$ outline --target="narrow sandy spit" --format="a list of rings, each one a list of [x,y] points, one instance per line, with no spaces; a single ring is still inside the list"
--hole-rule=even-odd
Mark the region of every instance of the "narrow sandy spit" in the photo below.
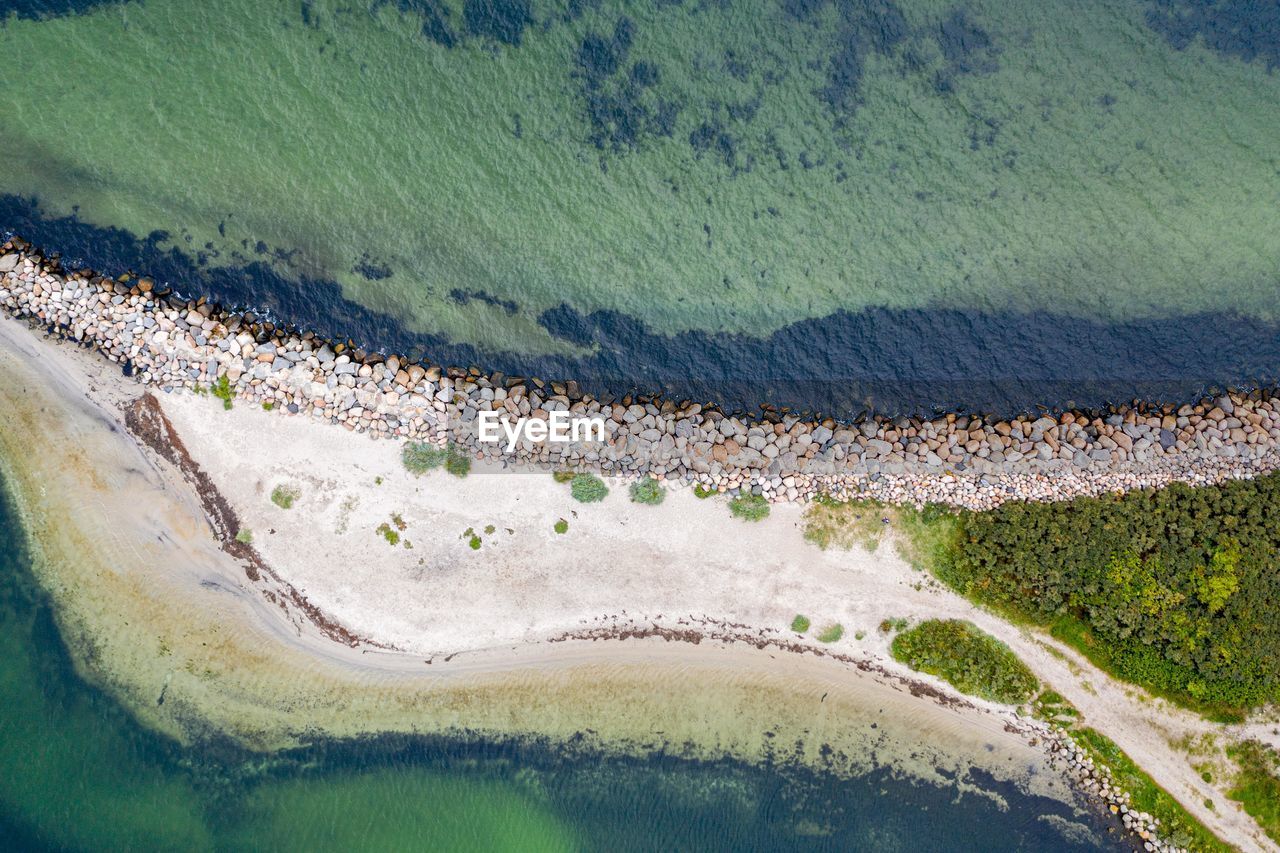
[[[1043,755],[1005,725],[1018,722],[1008,710],[958,697],[939,684],[941,699],[913,696],[919,679],[888,659],[888,638],[875,629],[882,618],[967,617],[1010,644],[1043,680],[1061,692],[1223,838],[1245,849],[1274,849],[1248,817],[1203,782],[1169,740],[1214,727],[1112,680],[1042,636],[1025,633],[980,611],[909,567],[893,550],[891,533],[876,551],[823,552],[802,541],[799,507],[780,505],[762,525],[738,523],[720,503],[673,492],[660,508],[633,506],[619,487],[601,505],[577,505],[547,474],[478,469],[462,481],[439,472],[415,479],[399,465],[399,445],[240,405],[228,413],[207,397],[162,394],[161,405],[194,460],[217,485],[268,566],[330,619],[393,650],[343,646],[325,637],[296,607],[279,607],[279,589],[253,580],[213,537],[199,500],[172,466],[139,447],[123,427],[120,411],[140,390],[82,351],[47,344],[15,321],[0,320],[0,401],[12,420],[0,439],[0,455],[38,546],[38,573],[59,604],[60,621],[84,673],[112,690],[147,723],[185,741],[211,726],[259,749],[284,747],[320,733],[341,736],[396,730],[560,737],[594,731],[583,745],[642,753],[683,742],[689,754],[754,759],[777,753],[850,771],[866,765],[871,750],[922,776],[967,760],[1065,799],[1062,780],[1043,771]],[[842,640],[825,647],[786,629],[796,613],[846,628]],[[566,639],[656,631],[739,640]],[[277,486],[298,494],[288,511],[270,501]],[[402,538],[393,546],[377,530],[384,524]],[[783,650],[791,645],[846,658]],[[821,758],[822,745],[834,746],[836,759]]]

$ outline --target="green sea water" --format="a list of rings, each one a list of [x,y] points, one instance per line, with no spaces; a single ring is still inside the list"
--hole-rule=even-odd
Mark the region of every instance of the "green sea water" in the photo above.
[[[1280,109],[1280,78],[1262,61],[1209,49],[1198,37],[1179,49],[1147,21],[1156,4],[1142,0],[822,2],[802,0],[676,3],[420,0],[355,4],[333,0],[168,0],[92,5],[85,13],[40,20],[14,15],[0,28],[0,192],[37,197],[44,212],[148,235],[214,266],[262,260],[284,274],[337,280],[347,297],[430,334],[507,352],[576,352],[537,322],[541,312],[564,302],[580,312],[614,309],[663,334],[695,329],[763,335],[798,320],[877,306],[1049,312],[1112,322],[1220,311],[1273,320],[1280,315]]]

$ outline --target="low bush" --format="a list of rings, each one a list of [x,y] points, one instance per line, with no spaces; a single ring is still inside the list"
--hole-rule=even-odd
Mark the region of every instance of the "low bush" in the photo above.
[[[296,488],[291,486],[279,485],[274,488],[271,494],[270,499],[274,504],[281,508],[286,510],[291,509],[294,503],[301,494]]]
[[[448,454],[447,450],[427,443],[419,442],[406,442],[402,449],[402,462],[406,470],[418,477],[444,464]]]
[[[470,456],[463,450],[450,443],[447,449],[447,454],[444,466],[446,471],[451,475],[462,478],[468,475],[472,462]]]
[[[964,620],[926,620],[896,635],[890,647],[894,658],[916,670],[938,676],[965,693],[1008,704],[1018,704],[1030,699],[1038,687],[1037,679],[1006,645]]]
[[[796,633],[803,634],[807,632],[811,625],[810,619],[803,615],[798,614],[794,618],[790,626],[791,630]]]
[[[757,522],[762,520],[770,514],[770,506],[767,500],[761,495],[748,494],[733,498],[729,503],[730,512],[735,517],[746,521]]]
[[[583,472],[575,474],[571,482],[571,494],[574,499],[583,503],[601,502],[607,495],[609,490],[606,484],[598,477],[593,474]]]
[[[842,638],[844,633],[844,627],[838,623],[825,626],[817,636],[817,641],[827,644],[836,642]]]
[[[562,518],[555,522],[553,528],[556,533],[561,535],[567,533],[569,526],[568,521]]]
[[[231,410],[233,406],[234,392],[226,375],[221,375],[210,387],[210,392],[217,398],[222,401],[225,410]]]
[[[665,491],[660,483],[652,477],[644,477],[631,485],[629,491],[631,502],[649,505],[660,505],[665,498]]]

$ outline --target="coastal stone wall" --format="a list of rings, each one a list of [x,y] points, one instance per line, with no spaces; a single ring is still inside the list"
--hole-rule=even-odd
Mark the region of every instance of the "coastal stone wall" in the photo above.
[[[16,237],[0,247],[0,303],[7,312],[99,352],[139,381],[165,391],[213,392],[290,415],[319,419],[372,435],[459,446],[476,457],[559,469],[581,468],[629,479],[649,475],[667,482],[731,492],[751,491],[775,500],[870,498],[896,503],[942,502],[981,510],[1011,499],[1049,500],[1182,482],[1200,484],[1254,476],[1280,468],[1280,398],[1268,391],[1224,395],[1179,406],[1129,407],[1101,413],[1071,411],[1005,420],[950,414],[929,420],[872,418],[856,423],[808,420],[786,412],[766,412],[756,418],[727,414],[710,404],[645,397],[594,398],[575,385],[409,361],[278,325],[249,313],[230,313],[204,300],[185,300],[145,278],[106,278],[87,270],[67,271]],[[479,440],[478,416],[489,409],[514,417],[546,418],[555,409],[606,419],[605,442],[521,443],[513,450]]]

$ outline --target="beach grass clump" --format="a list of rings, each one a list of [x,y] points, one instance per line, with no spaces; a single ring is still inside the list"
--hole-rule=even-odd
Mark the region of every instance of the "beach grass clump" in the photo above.
[[[376,532],[386,540],[388,544],[394,546],[399,544],[400,540],[400,534],[388,524],[384,522],[376,528]]]
[[[833,623],[824,627],[817,636],[818,641],[825,644],[830,644],[838,641],[844,636],[844,629],[842,625],[838,623]]]
[[[730,512],[735,517],[746,521],[755,522],[761,521],[770,514],[770,506],[767,500],[761,495],[748,494],[733,498],[729,503]]]
[[[288,510],[292,508],[294,503],[300,496],[300,492],[295,486],[281,485],[277,485],[273,490],[270,496],[270,501],[282,509]]]
[[[214,397],[222,401],[224,410],[231,410],[233,406],[234,392],[226,375],[221,375],[210,387],[210,391]]]
[[[568,521],[563,518],[559,518],[553,526],[555,533],[562,535],[568,532],[569,526]]]
[[[239,530],[235,536],[235,541],[236,541],[242,544],[252,544],[253,540],[253,536],[252,531],[246,528]]]
[[[472,462],[470,456],[456,445],[450,444],[447,449],[446,458],[444,464],[445,470],[450,474],[459,478],[464,478],[469,474]]]
[[[448,453],[446,449],[423,442],[406,442],[403,447],[401,456],[403,465],[408,472],[417,476],[439,467],[445,463]]]
[[[571,482],[576,475],[576,472],[569,470],[558,470],[553,473],[553,478],[556,483],[562,484]]]
[[[810,619],[805,615],[797,614],[791,622],[790,629],[794,632],[800,634],[806,633],[809,629],[811,625]]]
[[[1148,813],[1160,821],[1159,832],[1162,841],[1195,853],[1226,853],[1235,849],[1221,841],[1162,788],[1109,738],[1092,728],[1067,728],[1067,734],[1094,759],[1095,766],[1106,766],[1111,772],[1114,787],[1130,795],[1129,809]]]
[[[482,538],[477,534],[473,533],[469,539],[468,542],[469,547],[473,550],[479,550],[482,545]]]
[[[1227,756],[1239,766],[1228,794],[1230,798],[1241,803],[1246,811],[1273,841],[1280,843],[1280,752],[1256,740],[1248,740],[1226,747]]]
[[[659,505],[664,501],[666,493],[662,486],[655,478],[647,476],[630,485],[629,494],[632,502],[648,505]]]
[[[270,401],[264,401],[261,405],[263,410],[269,412],[274,410],[274,403]]]
[[[706,499],[716,494],[718,492],[713,488],[708,487],[700,483],[696,483],[693,489],[695,497],[699,499]]]
[[[910,622],[907,619],[899,617],[890,617],[882,620],[878,627],[880,632],[886,634],[897,631],[901,631],[907,628]]]
[[[1006,645],[965,620],[947,620],[931,619],[898,634],[891,643],[891,653],[896,660],[916,670],[938,676],[964,693],[1007,704],[1019,704],[1030,699],[1039,687],[1037,679]]]
[[[582,503],[592,503],[604,500],[609,491],[607,485],[598,477],[593,474],[583,472],[575,474],[571,482],[571,493],[573,498]]]
[[[819,496],[806,509],[804,517],[804,539],[824,550],[834,547],[849,551],[857,544],[870,551],[877,547],[889,515],[883,505],[876,501],[868,500],[837,501],[825,496]]]

